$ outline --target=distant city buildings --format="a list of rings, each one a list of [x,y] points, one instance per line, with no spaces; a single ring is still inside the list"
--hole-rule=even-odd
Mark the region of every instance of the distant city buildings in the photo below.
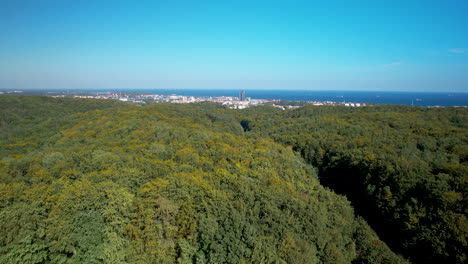
[[[311,101],[299,103],[268,99],[252,99],[246,96],[245,90],[241,90],[238,97],[230,96],[203,97],[187,96],[172,94],[168,95],[150,94],[142,92],[100,92],[78,91],[73,92],[67,91],[55,91],[51,92],[37,91],[2,91],[0,94],[9,93],[21,93],[25,95],[39,95],[64,98],[63,97],[102,99],[112,99],[126,102],[141,103],[157,102],[178,103],[215,102],[223,105],[232,109],[244,109],[252,106],[265,105],[270,105],[284,110],[297,108],[303,105],[341,105],[351,107],[357,107],[366,106],[366,104],[360,103],[352,103],[325,101]]]

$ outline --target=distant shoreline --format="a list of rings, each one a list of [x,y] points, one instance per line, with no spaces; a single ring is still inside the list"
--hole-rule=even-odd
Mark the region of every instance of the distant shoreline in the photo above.
[[[312,90],[251,90],[245,89],[247,97],[258,100],[272,100],[298,102],[334,102],[342,104],[350,103],[369,104],[408,105],[427,107],[449,107],[453,106],[464,107],[468,106],[468,92],[423,92],[401,91],[357,91],[335,90],[326,90],[322,91]],[[84,96],[88,93],[123,93],[149,95],[167,95],[190,96],[203,98],[216,97],[238,97],[241,89],[237,90],[225,89],[221,90],[207,89],[70,89],[66,90],[62,89],[24,89],[20,90],[16,90],[16,95],[20,92],[25,95],[43,95],[50,96],[53,94],[80,94]],[[0,89],[0,93],[15,94],[15,89]]]

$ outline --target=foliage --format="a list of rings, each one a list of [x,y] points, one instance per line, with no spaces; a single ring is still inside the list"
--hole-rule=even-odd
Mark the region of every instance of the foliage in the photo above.
[[[267,107],[238,112],[213,104],[196,104],[192,105],[158,104],[140,106],[96,100],[55,99],[39,97],[0,96],[2,108],[2,134],[0,144],[0,263],[370,263],[407,263],[404,259],[394,254],[364,221],[356,216],[347,199],[320,185],[315,169],[290,147],[281,145],[261,133],[269,133],[279,142],[279,132],[264,124],[297,118]],[[464,173],[459,164],[442,163],[438,168],[440,176]],[[458,205],[460,197],[457,192],[442,192],[448,207]],[[460,219],[448,214],[446,220],[456,229]],[[447,177],[447,191],[453,183],[464,189],[464,182],[453,182]],[[240,120],[249,120],[250,131],[245,132]],[[417,216],[421,211],[407,211]]]
[[[293,148],[310,164],[318,168],[318,173],[321,183],[339,193],[347,196],[358,214],[364,217],[380,236],[385,241],[394,249],[417,263],[466,263],[468,248],[467,200],[468,186],[468,138],[467,134],[468,122],[468,110],[464,108],[425,108],[398,106],[378,106],[355,108],[322,106],[318,107],[309,106],[279,114],[266,114],[253,116],[247,112],[238,119],[250,118],[249,124],[252,129],[249,133],[272,138],[276,141]]]

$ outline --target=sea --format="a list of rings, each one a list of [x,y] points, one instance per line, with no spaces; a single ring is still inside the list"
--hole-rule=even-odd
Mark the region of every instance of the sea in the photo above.
[[[254,99],[266,99],[296,101],[324,101],[356,103],[388,104],[395,105],[410,105],[426,107],[432,107],[439,106],[443,107],[456,106],[468,106],[468,93],[454,92],[407,92],[385,91],[334,91],[302,90],[256,90],[244,89],[247,97]],[[228,96],[239,96],[241,89],[237,90],[193,89],[156,89],[152,90],[140,90],[155,94],[173,94],[189,96],[205,97]],[[130,91],[137,91],[135,90],[127,90]]]

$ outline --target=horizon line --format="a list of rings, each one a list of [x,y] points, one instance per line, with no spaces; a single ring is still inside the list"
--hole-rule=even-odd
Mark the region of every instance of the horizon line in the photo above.
[[[157,90],[198,90],[239,91],[245,90],[248,91],[296,91],[319,92],[387,92],[410,93],[468,93],[468,91],[443,91],[439,90],[431,91],[422,91],[414,90],[416,91],[400,90],[363,90],[331,89],[306,89],[302,88],[294,89],[285,89],[273,88],[275,89],[257,88],[250,89],[248,88],[0,88],[0,91],[51,91],[49,90],[58,91],[83,91],[90,90],[95,91],[124,90],[146,91]]]

